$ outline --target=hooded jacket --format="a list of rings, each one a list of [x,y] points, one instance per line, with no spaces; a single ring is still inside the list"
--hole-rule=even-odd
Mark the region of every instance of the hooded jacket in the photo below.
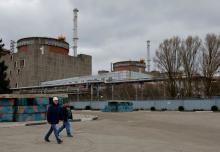
[[[60,113],[60,108],[58,104],[57,105],[53,103],[50,105],[49,105],[47,113],[47,120],[49,124],[58,124],[59,123]]]

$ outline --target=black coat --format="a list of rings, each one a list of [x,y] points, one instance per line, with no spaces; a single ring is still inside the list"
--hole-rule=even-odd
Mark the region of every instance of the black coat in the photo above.
[[[68,107],[62,107],[61,118],[61,120],[65,121],[65,122],[69,120],[67,119],[72,119],[72,115],[71,111],[66,108]]]
[[[53,105],[49,105],[47,113],[47,120],[49,124],[58,124],[59,123],[60,113],[60,107],[58,105],[52,104]]]
[[[62,107],[61,116],[61,120],[66,121],[68,120],[68,111],[66,107]]]

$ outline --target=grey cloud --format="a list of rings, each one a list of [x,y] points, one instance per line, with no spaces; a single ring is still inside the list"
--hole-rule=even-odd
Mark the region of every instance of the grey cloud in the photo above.
[[[10,39],[17,40],[24,37],[33,36],[42,36],[55,37],[61,34],[65,35],[69,43],[72,44],[72,38],[73,18],[72,11],[76,6],[79,10],[78,28],[79,30],[79,52],[92,55],[93,57],[93,73],[96,73],[98,69],[110,69],[110,62],[125,60],[137,60],[142,58],[146,58],[146,40],[151,39],[151,53],[152,59],[156,49],[161,41],[167,38],[177,35],[184,38],[188,35],[197,35],[203,37],[209,32],[219,34],[220,30],[219,10],[220,2],[217,0],[201,0],[197,1],[187,0],[139,0],[118,0],[116,1],[106,0],[23,0],[1,0],[0,7],[1,12],[0,17],[1,22],[0,27],[0,35],[8,47]]]

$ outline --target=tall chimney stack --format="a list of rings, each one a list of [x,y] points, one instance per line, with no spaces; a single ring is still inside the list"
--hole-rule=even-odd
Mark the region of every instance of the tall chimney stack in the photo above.
[[[147,44],[147,71],[150,72],[150,60],[151,62],[150,57],[150,41],[148,39]]]
[[[78,18],[77,14],[79,11],[76,7],[73,11],[74,18],[73,19],[74,26],[73,31],[73,48],[75,58],[77,55],[77,42],[79,38],[78,38],[77,23],[77,16]]]

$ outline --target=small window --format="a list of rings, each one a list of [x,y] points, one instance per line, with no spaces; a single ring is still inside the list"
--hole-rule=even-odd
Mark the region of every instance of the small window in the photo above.
[[[12,61],[13,59],[13,55],[12,54],[10,58],[11,58]]]
[[[20,61],[20,66],[22,69],[25,65],[25,60],[23,59],[21,60]]]
[[[20,69],[17,70],[18,76],[20,73]]]
[[[15,86],[15,88],[18,88],[18,83],[16,83]]]
[[[18,67],[17,66],[17,61],[15,61],[14,64],[14,68]]]
[[[9,73],[11,77],[12,74],[12,71],[10,69]]]

